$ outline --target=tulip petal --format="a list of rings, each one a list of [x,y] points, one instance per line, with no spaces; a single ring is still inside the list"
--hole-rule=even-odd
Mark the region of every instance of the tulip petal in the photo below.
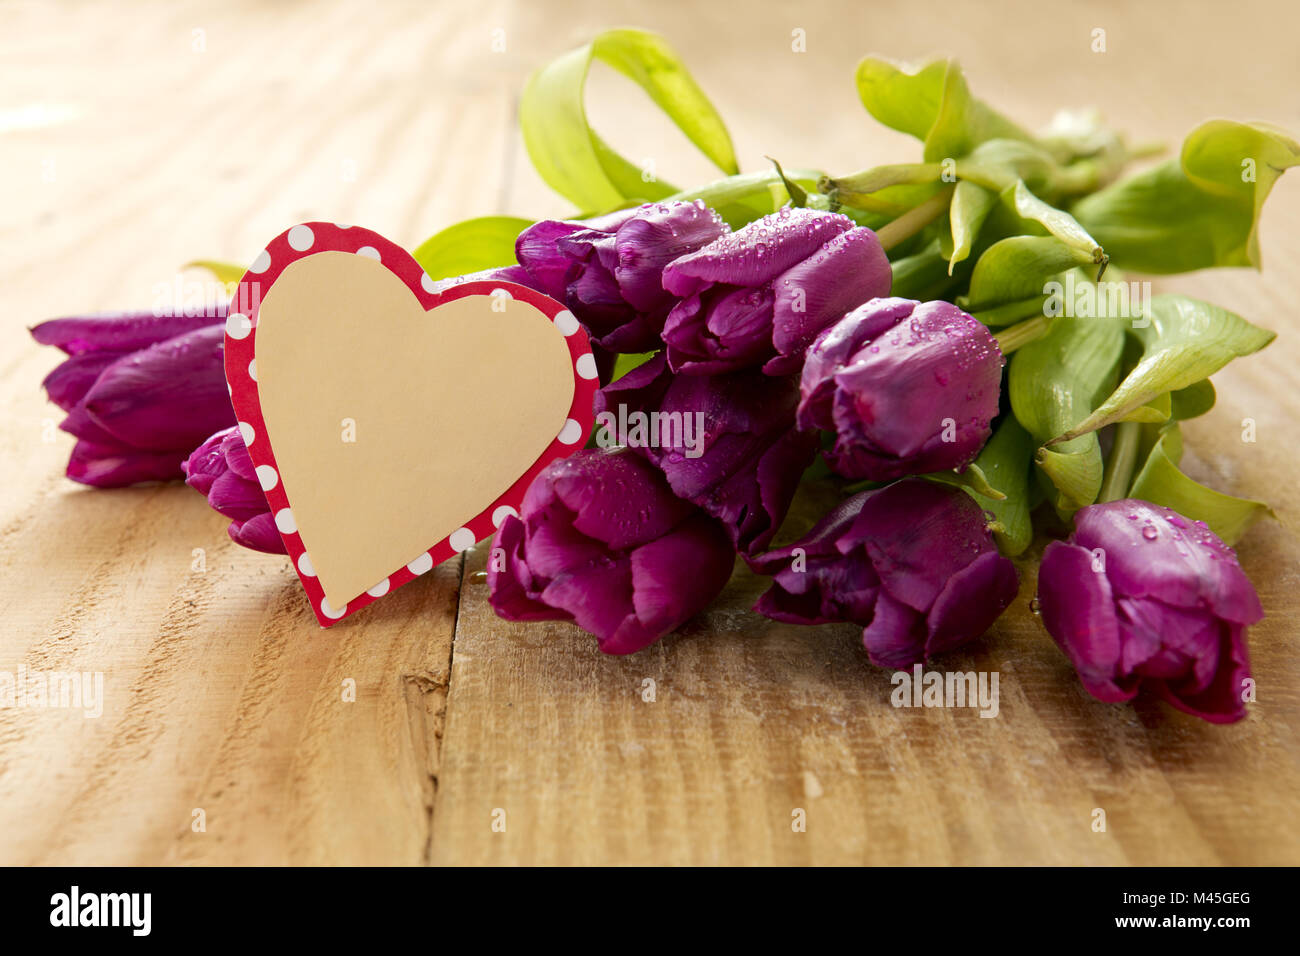
[[[1117,591],[1129,597],[1152,597],[1177,607],[1208,607],[1225,620],[1250,625],[1264,616],[1257,594],[1237,562],[1233,551],[1207,528],[1189,522],[1170,509],[1131,499],[1106,505],[1083,508],[1076,516],[1076,542],[1090,550],[1100,548],[1106,551],[1107,574]],[[1131,546],[1114,547],[1119,541]]]
[[[842,553],[860,545],[866,548],[887,592],[924,615],[933,605],[950,578],[966,567],[974,554],[994,547],[980,507],[962,490],[920,479],[907,479],[875,492],[867,498],[851,530],[837,542]]]
[[[790,269],[776,281],[772,326],[772,342],[778,354],[763,367],[768,375],[782,375],[800,371],[807,348],[823,330],[855,308],[875,298],[888,295],[892,279],[890,264],[874,233],[864,228],[854,228],[832,238],[823,249]]]
[[[719,238],[692,254],[679,258],[664,270],[663,287],[682,299],[715,284],[752,287],[766,284],[801,261],[811,256],[837,235],[854,227],[852,221],[843,215],[800,208],[787,207]]]
[[[872,663],[877,666],[894,669],[906,668],[924,659],[926,636],[925,619],[920,613],[891,596],[888,591],[882,589],[876,602],[874,617],[863,633],[863,642]]]
[[[181,463],[186,457],[186,451],[143,451],[115,445],[103,445],[84,439],[77,442],[71,454],[66,472],[68,479],[97,487],[120,487],[146,482],[171,480],[179,476]]]
[[[107,368],[85,397],[85,409],[94,422],[119,439],[135,447],[158,450],[184,447],[188,452],[216,430],[235,424],[224,375],[222,351],[224,328],[217,325],[173,338],[119,359]]]
[[[523,523],[517,516],[507,516],[498,530],[493,543],[493,551],[501,550],[504,560],[490,562],[488,570],[489,601],[496,615],[509,620],[529,621],[536,620],[572,620],[571,614],[545,604],[531,591],[532,577],[522,554],[525,533]]]
[[[574,622],[597,637],[603,650],[605,641],[613,638],[632,611],[633,593],[631,563],[628,557],[617,557],[577,566],[550,581],[539,596],[546,604],[565,610],[571,615]]]
[[[33,339],[40,344],[56,346],[71,355],[104,350],[122,354],[134,351],[201,328],[224,325],[227,307],[222,304],[210,310],[212,314],[189,316],[156,315],[151,312],[136,311],[108,312],[48,320],[30,329]]]
[[[259,484],[243,479],[231,471],[225,471],[214,479],[207,494],[210,506],[219,513],[236,521],[245,521],[270,510],[267,500]]]
[[[993,624],[1018,593],[1018,579],[1014,564],[995,550],[985,552],[950,578],[937,598],[927,617],[929,634],[925,649],[927,658],[956,648],[983,635]]]
[[[269,511],[258,515],[246,521],[232,521],[227,530],[230,538],[236,543],[243,547],[264,553],[275,554],[287,554],[283,540]]]
[[[1245,626],[1235,623],[1223,623],[1221,627],[1221,647],[1218,655],[1218,663],[1212,682],[1202,690],[1195,689],[1195,680],[1180,685],[1165,681],[1157,685],[1160,695],[1173,706],[1185,712],[1214,723],[1232,723],[1245,717],[1245,703],[1243,699],[1250,674],[1249,658],[1245,638]]]
[[[1074,665],[1086,689],[1097,699],[1108,702],[1128,701],[1137,694],[1137,680],[1120,682],[1116,678],[1121,660],[1120,632],[1107,574],[1094,569],[1094,557],[1090,551],[1076,544],[1054,541],[1046,549],[1039,569],[1038,594],[1043,622],[1054,639]]]
[[[62,410],[68,412],[81,401],[102,372],[124,353],[109,351],[91,351],[71,355],[47,375],[42,384],[50,400]]]
[[[729,579],[733,568],[734,552],[723,528],[714,520],[703,514],[697,513],[668,534],[633,551],[631,555],[632,601],[638,620],[655,639],[671,631],[701,610],[719,594]]]

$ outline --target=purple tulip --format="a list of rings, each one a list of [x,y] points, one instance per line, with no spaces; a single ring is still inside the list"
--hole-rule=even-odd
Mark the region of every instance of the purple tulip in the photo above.
[[[735,556],[723,527],[707,514],[673,495],[660,474],[642,458],[626,453],[585,450],[551,464],[534,480],[521,504],[520,515],[505,518],[494,540],[488,575],[491,604],[500,617],[522,621],[547,619],[572,621],[598,637],[600,651],[625,655],[650,645],[704,608],[722,590],[732,571]]]
[[[750,562],[756,571],[775,576],[772,586],[759,600],[754,610],[772,619],[801,624],[848,621],[864,627],[863,640],[872,663],[882,667],[904,668],[972,641],[987,630],[1018,593],[1015,565],[996,551],[981,508],[964,492],[950,486],[915,478],[853,496],[834,508],[805,538]]]
[[[231,427],[215,433],[200,445],[181,466],[187,484],[207,496],[209,505],[222,515],[232,519],[227,531],[232,540],[244,547],[267,553],[283,554],[287,553],[256,475],[255,469],[238,427]]]
[[[664,473],[674,493],[723,521],[737,548],[747,554],[766,546],[784,519],[803,473],[815,457],[818,443],[815,433],[797,431],[793,422],[799,391],[794,377],[772,378],[755,369],[717,376],[674,376],[662,352],[596,393],[597,423],[623,443],[651,461]]]
[[[503,281],[518,284],[546,294],[546,290],[542,288],[538,281],[525,269],[518,265],[507,266],[487,269],[472,273],[432,281],[433,291],[440,292],[465,283],[479,281]]]
[[[730,371],[761,364],[768,375],[797,373],[807,347],[823,329],[866,300],[889,294],[892,269],[873,231],[856,226],[844,215],[786,207],[673,262],[663,271],[663,288],[682,299],[669,313],[663,332],[670,366],[676,373],[705,374]]]
[[[104,488],[181,477],[180,465],[193,448],[213,431],[234,424],[222,364],[225,306],[208,316],[158,316],[148,313],[110,313],[45,321],[30,331],[37,342],[61,347],[69,357],[48,375],[43,384],[51,400],[68,414],[60,427],[78,439],[66,468],[69,479]]]
[[[1250,673],[1245,630],[1264,616],[1256,592],[1238,563],[1234,552],[1202,522],[1192,522],[1168,508],[1130,499],[1085,507],[1075,514],[1075,533],[1069,541],[1049,543],[1041,563],[1038,588],[1041,616],[1046,628],[1074,665],[1087,691],[1102,702],[1130,701],[1145,683],[1176,708],[1215,723],[1234,722],[1245,716],[1245,701]]]
[[[522,232],[516,243],[517,260],[533,276],[540,290],[565,304],[588,330],[593,343],[612,352],[633,353],[658,350],[665,317],[677,300],[663,289],[662,269],[676,258],[695,251],[727,232],[727,226],[715,212],[698,202],[656,202],[585,221],[541,221]]]
[[[974,459],[990,434],[990,422],[998,411],[1001,370],[1005,360],[997,343],[984,325],[952,304],[940,301],[921,303],[897,297],[867,302],[824,331],[808,351],[802,375],[798,420],[802,428],[832,430],[837,438],[826,456],[832,469],[845,477],[883,481],[914,474],[963,468]]]

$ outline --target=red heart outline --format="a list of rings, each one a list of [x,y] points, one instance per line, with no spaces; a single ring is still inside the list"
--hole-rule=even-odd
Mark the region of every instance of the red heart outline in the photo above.
[[[502,288],[514,299],[530,303],[558,325],[565,339],[573,365],[574,395],[567,420],[578,425],[578,439],[568,444],[555,437],[535,463],[492,503],[461,526],[474,534],[476,543],[494,534],[493,514],[503,507],[517,512],[524,495],[538,473],[550,463],[582,448],[594,422],[593,398],[598,385],[593,357],[582,364],[592,375],[586,378],[577,368],[579,361],[592,355],[586,332],[563,304],[515,282],[471,281],[439,289],[406,249],[365,228],[310,221],[290,228],[271,241],[240,281],[231,302],[225,337],[225,372],[237,421],[252,428],[257,440],[247,447],[255,468],[274,468],[276,480],[272,488],[262,488],[287,550],[321,627],[331,626],[410,581],[457,553],[448,536],[427,549],[428,567],[424,567],[424,555],[390,573],[382,584],[350,600],[345,607],[331,614],[320,583],[310,565],[307,548],[291,520],[287,531],[277,516],[293,513],[274,455],[273,442],[262,416],[254,363],[257,322],[261,302],[287,266],[308,256],[331,251],[374,256],[407,286],[425,311],[466,296],[489,295]],[[300,246],[309,234],[308,244],[299,250],[290,241],[291,232]]]

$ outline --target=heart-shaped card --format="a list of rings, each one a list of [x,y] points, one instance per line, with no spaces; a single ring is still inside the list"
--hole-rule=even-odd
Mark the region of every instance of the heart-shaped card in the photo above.
[[[226,324],[225,367],[236,417],[275,521],[320,624],[327,627],[488,536],[517,508],[533,478],[547,463],[581,448],[592,424],[597,372],[586,334],[565,306],[523,285],[494,281],[435,284],[406,250],[363,228],[313,222],[295,226],[271,241],[241,280]]]

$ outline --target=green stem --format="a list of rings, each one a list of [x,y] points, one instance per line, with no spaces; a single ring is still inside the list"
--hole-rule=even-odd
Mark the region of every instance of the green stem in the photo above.
[[[1046,334],[1050,326],[1050,321],[1046,316],[1038,316],[1009,326],[996,333],[994,336],[1002,353],[1006,355]]]
[[[989,309],[970,312],[973,316],[986,325],[993,327],[1005,326],[1038,316],[1044,315],[1044,306],[1052,297],[1046,293],[1026,300],[1008,303]]]
[[[883,249],[887,252],[913,236],[948,210],[950,205],[955,185],[949,185],[922,203],[877,230],[876,235]]]
[[[772,184],[783,184],[783,177],[775,169],[761,172],[737,175],[718,180],[695,189],[682,191],[666,198],[664,202],[678,200],[688,201],[701,200],[711,207],[742,200],[767,191]],[[822,174],[809,170],[792,170],[785,174],[792,181],[817,182]]]
[[[1119,500],[1127,496],[1136,465],[1137,455],[1141,434],[1139,422],[1122,422],[1117,425],[1110,457],[1107,463],[1098,502],[1103,503]]]

